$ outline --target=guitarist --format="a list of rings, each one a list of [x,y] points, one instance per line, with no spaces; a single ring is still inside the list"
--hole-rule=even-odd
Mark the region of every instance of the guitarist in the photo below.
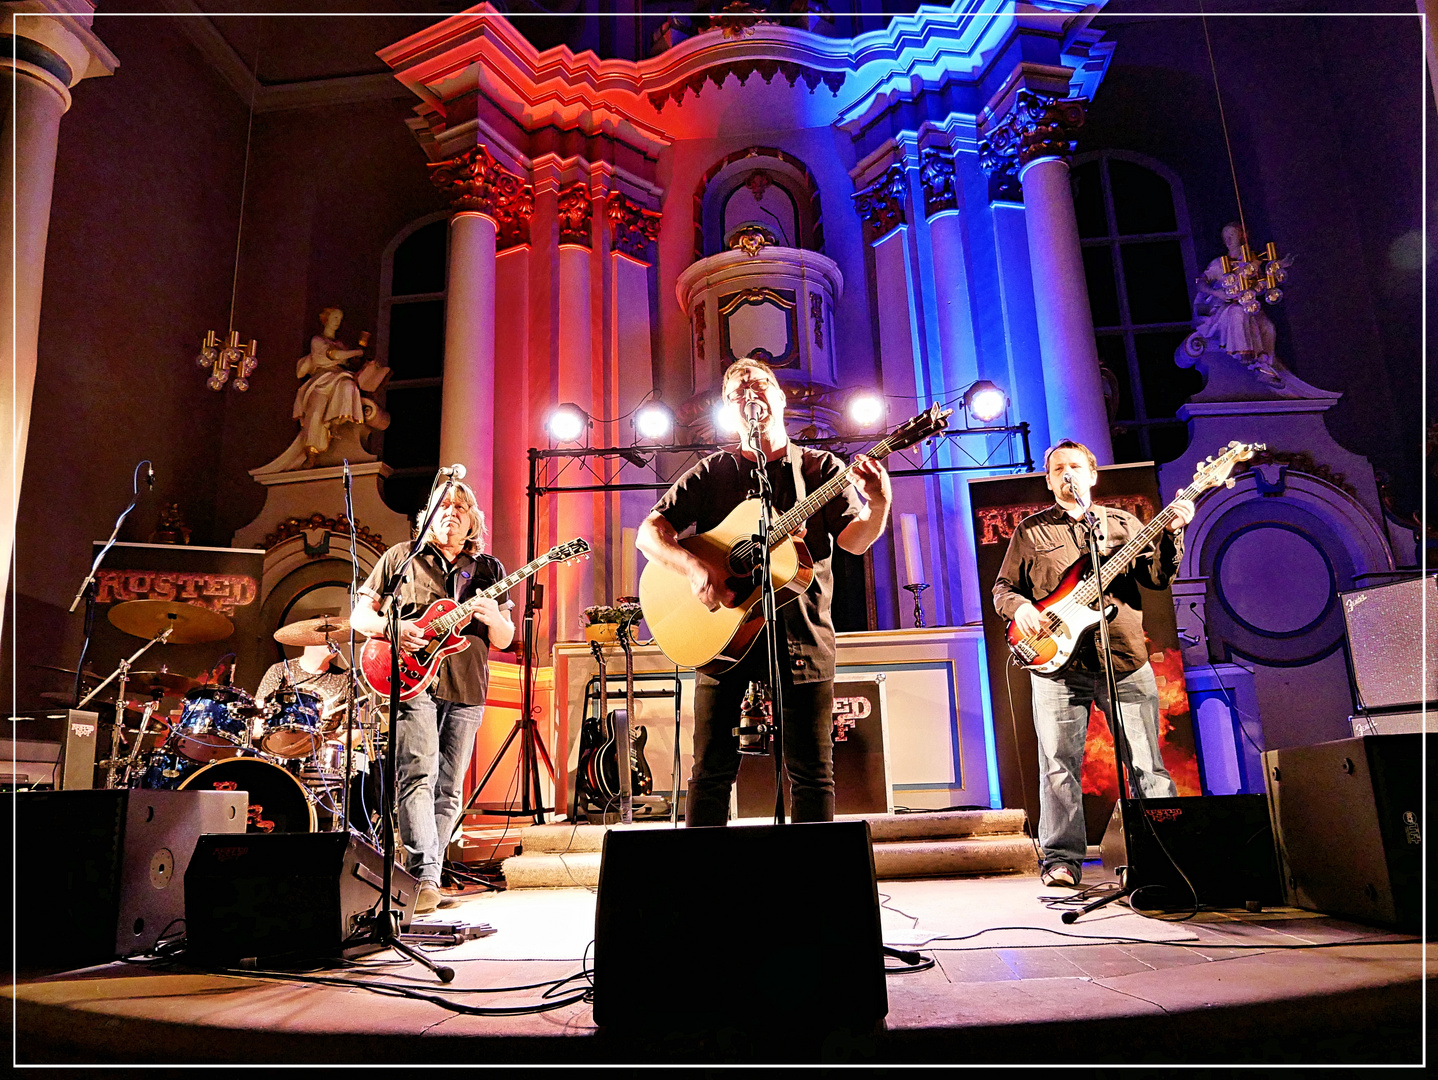
[[[785,764],[790,778],[795,823],[833,820],[834,794],[831,731],[836,648],[831,609],[833,583],[831,565],[833,542],[855,555],[865,553],[884,531],[891,495],[888,473],[875,461],[866,458],[852,472],[863,498],[852,484],[810,519],[803,538],[814,560],[814,583],[800,597],[779,609],[779,627],[766,628],[740,662],[717,676],[696,673],[694,763],[687,791],[686,826],[724,826],[740,759],[734,728],[738,723],[742,696],[750,680],[769,682],[767,633],[777,630],[782,636],[777,653],[789,661],[782,673]],[[635,542],[646,558],[688,577],[695,596],[712,612],[736,602],[727,567],[706,563],[677,543],[678,534],[692,526],[700,533],[717,526],[751,492],[753,473],[761,454],[773,489],[776,516],[845,468],[836,455],[790,444],[784,424],[786,397],[771,367],[748,356],[729,365],[720,387],[724,402],[741,410],[758,410],[760,446],[751,447],[746,429],[739,449],[716,452],[701,460],[672,486],[641,525]]]
[[[1071,662],[1052,678],[1031,673],[1033,718],[1037,736],[1040,777],[1039,841],[1042,852],[1041,881],[1047,886],[1078,886],[1087,844],[1080,775],[1091,704],[1096,702],[1113,728],[1113,717],[1094,632],[1078,647]],[[1145,642],[1139,585],[1158,590],[1166,588],[1177,571],[1182,553],[1182,530],[1195,514],[1191,500],[1175,501],[1173,517],[1157,541],[1112,582],[1103,599],[1117,609],[1108,629],[1125,735],[1140,793],[1145,797],[1175,797],[1177,790],[1161,759],[1158,738],[1159,697]],[[1096,457],[1085,445],[1064,439],[1045,453],[1045,482],[1055,498],[1055,506],[1025,518],[1014,531],[992,592],[995,609],[1027,635],[1040,630],[1041,614],[1032,601],[1044,598],[1057,587],[1066,570],[1088,551],[1088,527],[1082,520],[1098,477]],[[1093,505],[1100,527],[1099,551],[1105,556],[1117,550],[1142,529],[1142,522],[1124,510]]]
[[[439,906],[444,853],[458,812],[464,779],[482,717],[487,690],[489,648],[507,649],[516,631],[508,611],[514,605],[506,598],[480,600],[475,616],[461,629],[471,646],[440,660],[436,678],[425,691],[398,705],[397,722],[392,725],[396,740],[398,825],[406,869],[421,881],[414,913],[425,914]],[[506,576],[501,561],[484,552],[485,522],[471,487],[457,480],[449,489],[397,593],[402,615],[419,615],[433,602],[446,596],[461,602]],[[387,637],[387,621],[379,612],[380,592],[412,546],[403,542],[386,550],[360,589],[351,620],[355,631],[371,637]],[[415,622],[401,617],[399,647],[410,653],[424,646],[425,637]],[[419,516],[422,523],[432,505]]]

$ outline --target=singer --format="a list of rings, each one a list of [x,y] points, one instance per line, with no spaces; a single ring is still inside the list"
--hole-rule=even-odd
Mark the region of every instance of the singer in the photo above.
[[[1113,708],[1107,699],[1106,681],[1093,634],[1080,646],[1071,663],[1053,679],[1031,673],[1033,718],[1038,742],[1040,793],[1039,841],[1042,854],[1041,879],[1046,886],[1078,886],[1087,845],[1080,775],[1091,704],[1096,702],[1113,728]],[[1172,797],[1178,792],[1161,759],[1158,740],[1159,694],[1144,642],[1140,586],[1164,590],[1176,572],[1182,555],[1182,530],[1195,514],[1192,501],[1175,501],[1175,516],[1153,545],[1112,581],[1105,599],[1118,610],[1108,626],[1124,733],[1131,753],[1133,774],[1144,797]],[[1052,593],[1066,569],[1088,550],[1087,526],[1081,521],[1098,478],[1096,457],[1086,446],[1063,439],[1045,453],[1045,482],[1055,498],[1055,505],[1022,520],[1013,534],[992,593],[996,611],[1028,634],[1038,630],[1040,613],[1031,601]],[[1100,525],[1099,550],[1106,557],[1142,530],[1142,523],[1131,514],[1112,507],[1093,506]]]
[[[414,913],[425,914],[440,906],[444,854],[459,810],[463,782],[483,715],[487,692],[489,648],[507,649],[515,637],[509,610],[514,606],[506,596],[481,600],[474,618],[460,631],[470,640],[470,647],[441,659],[435,680],[423,693],[399,704],[396,731],[398,825],[406,869],[421,881]],[[438,510],[427,534],[415,537],[419,550],[397,592],[401,613],[399,647],[411,652],[424,645],[424,634],[411,619],[443,596],[463,602],[507,575],[499,559],[484,552],[487,531],[472,488],[456,479],[448,489],[439,483],[419,520],[422,524],[438,501]],[[379,609],[380,591],[412,547],[402,542],[385,552],[359,590],[351,621],[355,631],[373,637],[387,637],[387,623]],[[441,471],[449,476],[463,476],[463,466]]]
[[[785,765],[791,782],[794,822],[830,821],[834,812],[833,748],[831,740],[835,639],[831,610],[833,586],[831,563],[834,543],[854,554],[863,554],[883,533],[891,497],[888,473],[876,462],[865,458],[853,473],[862,495],[852,484],[810,519],[802,536],[814,561],[814,581],[804,595],[779,609],[777,627],[767,627],[741,662],[716,677],[696,673],[693,771],[687,786],[686,826],[723,826],[727,820],[731,789],[739,768],[738,739],[731,731],[739,724],[741,698],[750,680],[769,682],[767,633],[780,633],[779,656],[789,658],[782,676]],[[771,367],[753,357],[735,361],[726,371],[721,386],[722,398],[744,417],[740,447],[707,455],[671,487],[640,526],[635,543],[647,558],[688,577],[695,596],[712,611],[735,603],[727,567],[705,563],[677,543],[678,534],[692,526],[702,533],[719,524],[750,493],[751,477],[761,453],[773,489],[775,513],[786,511],[845,467],[838,457],[827,452],[793,446],[784,425],[786,398]],[[757,428],[757,446],[749,430],[751,420]]]

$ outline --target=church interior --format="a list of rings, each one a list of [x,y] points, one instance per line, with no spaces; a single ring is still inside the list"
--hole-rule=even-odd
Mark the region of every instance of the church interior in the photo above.
[[[336,3],[7,1],[7,341],[3,642],[14,859],[16,1060],[32,1064],[527,1062],[1137,1063],[1419,1062],[1426,966],[1420,835],[1428,708],[1438,697],[1427,326],[1429,129],[1438,118],[1438,33],[1418,1],[1134,0],[677,0]],[[682,830],[703,673],[666,641],[640,537],[657,499],[708,453],[737,445],[742,420],[722,394],[730,364],[758,357],[783,390],[787,438],[849,462],[872,450],[892,483],[886,530],[864,554],[832,554],[835,818],[866,825],[854,883],[841,838],[746,860],[743,828]],[[509,588],[516,642],[493,652],[439,912],[421,919],[403,877],[394,898],[411,950],[287,968],[225,941],[263,930],[264,883],[228,881],[224,854],[256,828],[194,813],[234,813],[251,782],[293,813],[268,839],[315,842],[275,921],[314,929],[329,892],[346,920],[390,901],[383,805],[389,708],[361,684],[339,720],[249,708],[267,668],[328,650],[358,670],[363,639],[347,632],[356,587],[416,531],[446,478],[467,484]],[[1039,748],[1029,687],[994,604],[995,577],[1019,522],[1050,505],[1046,451],[1066,439],[1093,451],[1096,501],[1156,524],[1177,499],[1194,503],[1171,582],[1143,593],[1143,632],[1158,687],[1158,747],[1176,788],[1170,833],[1130,821],[1113,732],[1095,706],[1081,772],[1089,892],[1118,866],[1183,903],[1079,910],[1041,883]],[[735,825],[774,822],[773,759],[745,754],[729,812]],[[735,904],[687,938],[672,917],[713,884]],[[591,739],[617,756],[615,717],[636,763],[611,791]],[[728,1027],[701,1022],[712,1000],[764,1002]],[[716,982],[698,957],[744,955]],[[849,931],[807,934],[818,908]],[[175,832],[139,813],[153,795]]]

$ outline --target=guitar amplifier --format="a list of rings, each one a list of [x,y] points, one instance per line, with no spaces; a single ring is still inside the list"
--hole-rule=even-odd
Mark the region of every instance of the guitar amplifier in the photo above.
[[[1438,586],[1433,575],[1340,593],[1358,706],[1363,710],[1398,708],[1438,702]],[[1428,612],[1425,632],[1424,606]]]
[[[7,759],[5,772],[8,784],[17,788],[49,786],[56,790],[87,790],[94,787],[94,771],[99,725],[98,714],[90,711],[51,709],[16,714],[8,717],[6,737],[10,745],[0,752]]]

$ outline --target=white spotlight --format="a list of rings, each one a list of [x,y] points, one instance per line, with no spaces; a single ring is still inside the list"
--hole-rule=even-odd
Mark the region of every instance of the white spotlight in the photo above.
[[[978,380],[966,391],[964,397],[964,406],[970,417],[982,423],[987,424],[1001,416],[1007,408],[1008,400],[1003,390],[989,380]]]
[[[737,406],[732,403],[724,402],[715,411],[715,431],[722,436],[737,436],[742,429],[742,417]]]
[[[648,440],[657,441],[668,438],[673,430],[674,422],[673,412],[662,403],[653,402],[642,407],[636,414],[634,419],[635,429],[638,437]]]
[[[848,405],[848,413],[851,421],[860,429],[873,427],[882,423],[885,413],[884,401],[880,396],[870,391],[861,391],[850,397]]]
[[[573,403],[562,403],[551,412],[546,425],[551,438],[558,443],[578,442],[582,439],[589,425],[590,418],[586,412]]]

